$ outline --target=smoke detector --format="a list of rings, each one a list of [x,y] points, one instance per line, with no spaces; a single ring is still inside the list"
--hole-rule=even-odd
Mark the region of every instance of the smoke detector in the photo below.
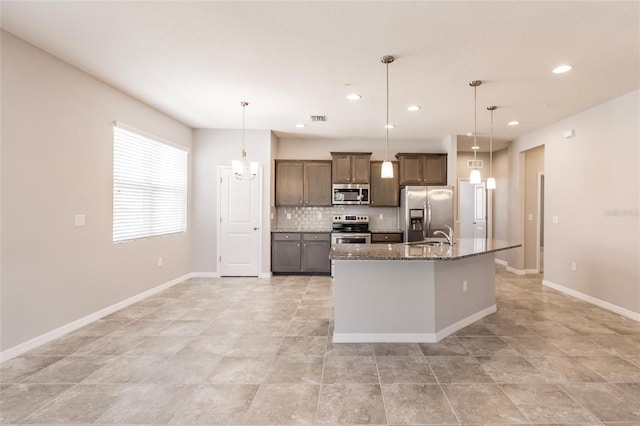
[[[310,117],[312,122],[326,122],[327,120],[326,115],[311,115]]]

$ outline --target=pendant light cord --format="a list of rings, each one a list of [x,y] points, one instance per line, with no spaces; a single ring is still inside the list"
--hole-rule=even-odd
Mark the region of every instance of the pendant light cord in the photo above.
[[[490,170],[489,177],[492,177],[492,152],[493,132],[493,114],[495,107],[492,107],[494,108],[490,110]]]
[[[242,121],[242,161],[246,161],[245,140],[245,109],[248,104],[248,103],[243,101],[241,104],[243,108]]]
[[[389,122],[389,82],[388,67],[389,63],[387,61],[386,66],[386,121],[385,125],[386,133],[386,144],[385,161],[388,161],[388,144]]]
[[[476,154],[478,149],[476,136],[477,138],[477,86],[474,86],[474,144],[473,148],[474,154],[474,169],[478,168],[477,167]]]

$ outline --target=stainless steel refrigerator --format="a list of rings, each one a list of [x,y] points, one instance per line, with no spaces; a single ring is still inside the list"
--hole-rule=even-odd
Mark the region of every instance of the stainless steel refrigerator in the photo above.
[[[428,238],[437,238],[441,236],[433,234],[438,230],[448,233],[447,225],[453,228],[453,187],[447,186],[406,186],[401,189],[400,198],[400,212],[399,216],[400,226],[404,233],[406,242],[419,241]]]

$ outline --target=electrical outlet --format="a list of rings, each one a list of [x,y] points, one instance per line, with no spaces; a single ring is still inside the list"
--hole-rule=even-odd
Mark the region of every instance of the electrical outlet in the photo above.
[[[571,265],[571,269],[572,271],[576,271],[577,270],[577,266],[576,262],[572,262]]]
[[[86,216],[83,214],[75,214],[74,219],[74,223],[75,227],[84,227],[86,223]]]
[[[291,218],[291,213],[287,212],[289,213],[286,213],[286,217],[289,221]]]
[[[464,294],[465,291],[466,293],[468,289],[468,284],[467,280],[464,280],[462,283],[463,285],[462,289]]]
[[[384,214],[382,213],[379,214],[379,219],[382,220],[384,219]]]

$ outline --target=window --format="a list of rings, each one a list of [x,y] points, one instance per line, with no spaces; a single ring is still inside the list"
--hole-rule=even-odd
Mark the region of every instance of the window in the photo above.
[[[186,231],[187,199],[187,150],[160,141],[154,138],[115,124],[114,129],[113,192],[113,241],[116,242],[182,232]]]

